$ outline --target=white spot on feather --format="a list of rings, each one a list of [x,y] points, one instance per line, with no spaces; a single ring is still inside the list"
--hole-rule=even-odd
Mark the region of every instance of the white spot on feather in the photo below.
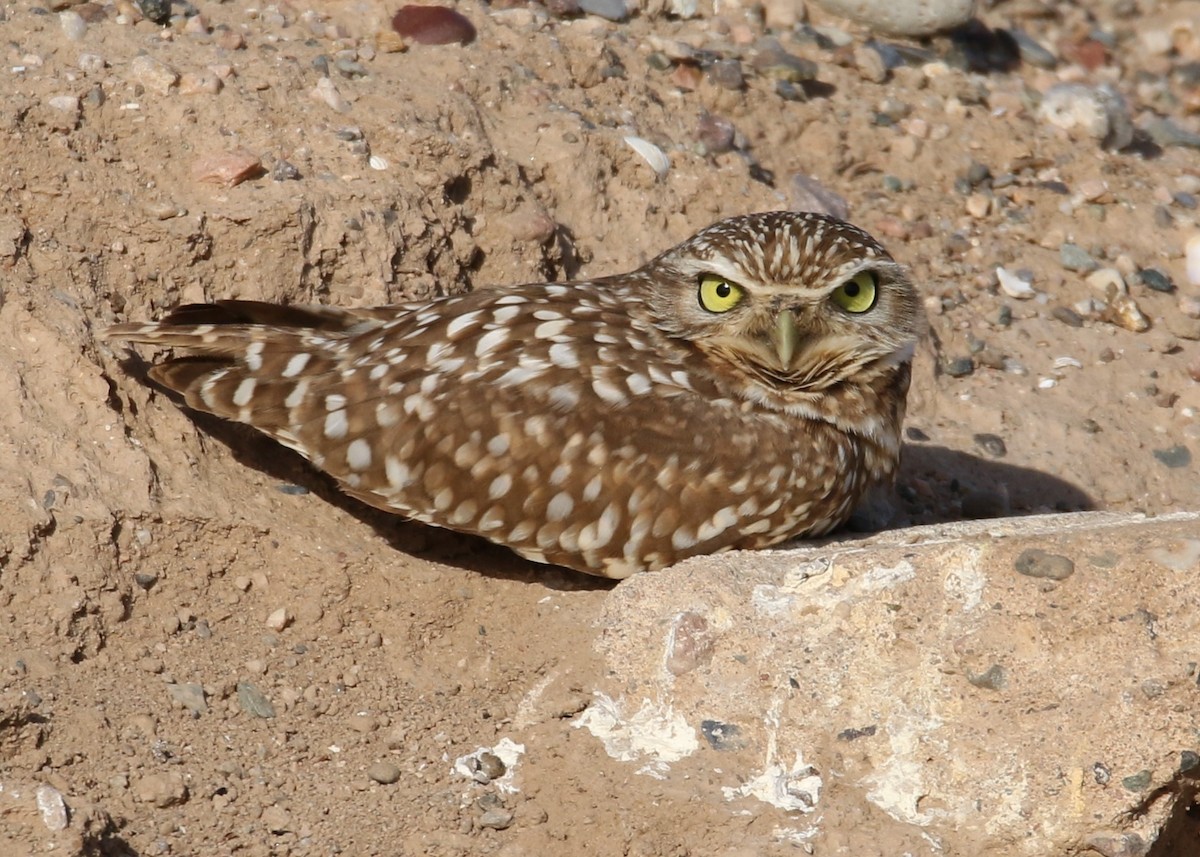
[[[309,378],[302,378],[296,385],[283,402],[288,409],[294,409],[300,405],[305,399],[309,385]]]
[[[284,377],[294,377],[302,372],[311,359],[311,355],[307,353],[302,352],[293,355],[289,360],[281,374]]]
[[[262,357],[262,353],[264,349],[265,343],[261,341],[254,341],[247,348],[245,357],[246,363],[249,369],[256,372],[261,370],[263,364]]]
[[[560,318],[556,320],[543,322],[536,327],[534,333],[535,338],[542,339],[550,339],[563,333],[570,324],[570,320]]]
[[[349,428],[347,416],[344,410],[336,410],[327,414],[324,424],[324,433],[327,438],[335,440],[343,438],[348,432]]]
[[[370,444],[364,438],[358,438],[349,444],[346,455],[347,459],[347,463],[350,468],[357,471],[361,471],[366,469],[371,465],[372,455]]]
[[[614,404],[621,404],[626,402],[626,396],[618,387],[606,379],[601,378],[593,379],[592,386],[593,390],[601,399]]]
[[[232,400],[233,404],[239,407],[244,407],[249,404],[253,396],[257,381],[253,378],[245,378],[240,382],[233,395]]]
[[[498,328],[487,333],[478,340],[476,344],[475,353],[477,357],[484,357],[489,355],[506,342],[509,336],[509,331],[504,328]]]
[[[479,310],[467,313],[452,320],[447,327],[446,332],[449,337],[454,337],[474,325],[478,323],[481,313]]]

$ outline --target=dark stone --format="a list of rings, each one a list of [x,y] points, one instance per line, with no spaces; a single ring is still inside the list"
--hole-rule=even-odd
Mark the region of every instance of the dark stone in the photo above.
[[[1162,464],[1171,469],[1178,469],[1186,467],[1191,463],[1192,459],[1190,451],[1186,446],[1180,445],[1175,446],[1159,450],[1153,450],[1154,457]]]
[[[705,738],[713,749],[721,751],[736,750],[744,748],[747,744],[739,726],[711,719],[701,720],[701,731]]]
[[[969,357],[959,357],[950,360],[943,364],[943,372],[952,377],[962,377],[971,375],[974,371],[975,367],[974,360]]]
[[[976,445],[987,454],[995,458],[1003,458],[1007,453],[1007,449],[1004,441],[1000,436],[989,433],[980,433],[973,436],[973,439]]]
[[[874,724],[861,728],[848,728],[843,730],[837,734],[837,739],[849,742],[865,737],[873,737],[877,732],[877,726]]]
[[[1169,277],[1156,269],[1150,268],[1139,270],[1138,275],[1142,283],[1152,290],[1165,293],[1173,292],[1175,288]]]
[[[1074,563],[1067,557],[1050,553],[1038,548],[1030,548],[1022,552],[1017,558],[1014,565],[1019,574],[1031,577],[1058,581],[1065,580],[1073,574],[1075,569]]]
[[[983,673],[977,674],[967,673],[967,677],[970,684],[980,689],[998,690],[1003,688],[1007,679],[1006,672],[1003,667],[997,664],[993,664]]]
[[[1082,317],[1072,309],[1067,307],[1057,306],[1052,309],[1051,316],[1055,319],[1071,327],[1078,328],[1082,327],[1083,323]]]

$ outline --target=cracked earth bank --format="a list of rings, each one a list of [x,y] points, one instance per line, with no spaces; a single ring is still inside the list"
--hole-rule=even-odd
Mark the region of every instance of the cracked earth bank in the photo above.
[[[626,21],[561,16],[569,5],[459,4],[479,32],[468,46],[399,46],[385,27],[395,9],[369,2],[267,5],[200,3],[157,27],[126,3],[0,5],[0,386],[0,852],[66,854],[751,855],[1186,855],[1200,853],[1193,805],[1200,748],[1200,545],[1199,296],[1185,275],[1184,246],[1196,232],[1198,3],[983,3],[982,22],[1032,39],[1013,62],[989,35],[869,47],[869,33],[792,3],[706,5],[691,19],[653,0]],[[616,585],[526,563],[499,549],[390,519],[348,501],[293,457],[253,435],[189,416],[130,376],[96,331],[188,301],[227,297],[362,305],[525,281],[625,271],[723,215],[801,205],[798,175],[843,198],[851,219],[883,239],[919,282],[932,322],[916,368],[905,462],[897,493],[862,517],[887,532],[788,551],[702,560]],[[1115,129],[1089,125],[1102,83],[1125,101]],[[649,140],[670,158],[661,178],[623,138]],[[234,185],[230,157],[252,177]]]

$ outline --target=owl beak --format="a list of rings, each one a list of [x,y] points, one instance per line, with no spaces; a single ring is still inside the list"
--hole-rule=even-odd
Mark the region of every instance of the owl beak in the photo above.
[[[784,309],[778,313],[774,335],[774,345],[783,368],[789,368],[796,351],[799,336],[799,332],[795,315],[791,310]]]

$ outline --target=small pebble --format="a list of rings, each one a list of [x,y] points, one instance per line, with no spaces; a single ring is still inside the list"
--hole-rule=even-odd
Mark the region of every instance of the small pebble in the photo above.
[[[476,36],[475,26],[464,16],[450,7],[407,5],[400,8],[392,18],[392,27],[399,35],[413,42],[426,45],[467,44],[474,40]]]
[[[1066,307],[1058,306],[1051,309],[1051,316],[1066,325],[1077,328],[1082,327],[1083,321],[1079,314],[1072,309]]]
[[[1022,552],[1015,561],[1014,566],[1020,574],[1031,577],[1058,581],[1065,580],[1073,574],[1075,569],[1074,563],[1067,557],[1051,553],[1039,548],[1030,548]]]
[[[1166,117],[1154,117],[1143,126],[1145,131],[1156,144],[1163,148],[1178,147],[1200,149],[1200,135],[1186,129]]]
[[[1102,319],[1130,331],[1137,332],[1143,332],[1149,329],[1150,323],[1135,301],[1129,295],[1116,295],[1101,315]]]
[[[1139,270],[1138,275],[1142,283],[1152,290],[1165,293],[1173,292],[1175,288],[1169,277],[1156,269],[1152,268],[1147,268]]]
[[[1006,672],[1003,667],[998,664],[993,664],[985,671],[979,674],[967,673],[967,678],[970,684],[980,689],[998,690],[1002,689],[1006,683]]]
[[[709,744],[714,750],[723,751],[730,751],[744,749],[747,745],[746,737],[742,733],[742,728],[735,724],[712,719],[705,719],[700,722],[700,731]]]
[[[42,784],[37,788],[35,798],[42,821],[46,828],[55,833],[65,830],[69,821],[67,808],[61,792],[49,785]]]
[[[995,272],[1000,289],[1009,297],[1019,300],[1027,300],[1034,297],[1036,293],[1028,280],[1002,267],[997,267]],[[1011,309],[1009,309],[1009,320],[1001,323],[1007,325],[1011,320]]]
[[[153,572],[140,572],[134,574],[134,580],[138,587],[147,591],[158,581],[158,574]]]
[[[324,103],[332,109],[338,112],[345,113],[351,111],[351,105],[341,94],[330,78],[326,77],[321,77],[315,86],[310,92],[310,96],[315,100]]]
[[[74,41],[81,41],[86,35],[88,27],[87,23],[79,13],[71,10],[60,12],[59,17],[62,30],[67,39]]]
[[[1087,252],[1077,245],[1067,242],[1060,245],[1060,264],[1068,270],[1077,272],[1088,273],[1093,271],[1100,267],[1099,263]]]
[[[675,676],[681,676],[710,662],[712,658],[716,635],[703,615],[694,611],[686,611],[679,614],[673,622],[668,636],[669,644],[665,666],[668,672]]]
[[[703,149],[704,154],[713,155],[720,154],[733,150],[735,142],[736,131],[732,123],[723,117],[703,112],[699,119],[696,132],[696,141]]]
[[[275,717],[275,710],[272,704],[258,688],[249,682],[242,681],[237,684],[236,693],[238,701],[243,710],[253,716],[266,719]]]
[[[214,95],[220,92],[224,84],[216,74],[208,70],[197,72],[185,72],[180,76],[179,85],[179,91],[181,95],[189,96],[194,95]]]
[[[1144,769],[1136,773],[1122,778],[1121,783],[1124,788],[1131,792],[1140,792],[1144,790],[1149,786],[1152,779],[1152,771]]]
[[[1039,68],[1048,69],[1053,69],[1058,65],[1056,56],[1022,30],[1017,28],[1012,28],[1008,32],[1015,42],[1022,61]]]
[[[815,178],[802,174],[795,174],[789,182],[789,202],[791,210],[800,211],[810,211],[825,214],[845,220],[849,213],[848,203],[843,197],[828,188]]]
[[[764,76],[789,83],[796,84],[817,79],[818,67],[815,62],[797,57],[787,52],[776,39],[768,38],[759,41],[758,50],[751,63],[754,69]]]
[[[967,197],[965,205],[967,211],[970,216],[975,219],[985,219],[992,209],[992,198],[986,194],[974,193]]]
[[[135,0],[138,7],[147,19],[159,25],[164,25],[169,21],[170,17],[171,0]]]
[[[502,759],[494,753],[489,751],[484,751],[478,755],[479,773],[486,777],[489,781],[499,779],[505,775],[507,769]]]
[[[974,360],[970,357],[961,357],[951,359],[945,362],[942,368],[944,373],[954,378],[969,376],[974,372],[975,366]]]
[[[204,714],[209,710],[202,685],[194,683],[185,683],[183,684],[167,684],[166,688],[169,696],[175,701],[197,716]]]
[[[231,188],[245,181],[262,175],[264,171],[260,159],[245,149],[240,149],[233,152],[217,154],[201,158],[192,165],[192,178],[196,181],[218,184]]]
[[[1185,254],[1186,274],[1190,286],[1200,286],[1200,234],[1190,236],[1186,244]]]
[[[1088,849],[1096,852],[1102,857],[1144,857],[1148,852],[1148,847],[1143,837],[1139,833],[1123,832],[1100,832],[1087,835],[1083,842]]]
[[[285,607],[279,607],[268,616],[265,623],[268,628],[274,631],[282,631],[292,622],[293,618],[289,610]]]
[[[283,181],[298,180],[301,176],[298,168],[287,160],[280,159],[276,162],[271,171],[271,176],[274,181]],[[277,490],[284,494],[301,495],[309,493],[308,489],[303,486],[291,484],[281,484],[276,486]]]
[[[395,783],[400,779],[402,772],[399,766],[389,761],[379,761],[372,764],[367,770],[367,775],[371,780],[384,785],[390,785]]]
[[[515,815],[510,811],[506,809],[498,807],[494,807],[484,812],[478,819],[478,825],[482,828],[498,830],[504,830],[511,826]]]
[[[664,151],[653,143],[642,138],[630,135],[623,138],[625,143],[631,147],[651,168],[660,179],[666,176],[670,168],[670,160]]]
[[[1007,452],[1006,444],[1000,436],[990,433],[980,433],[974,435],[974,441],[977,446],[989,455],[995,458],[1002,458],[1006,456]]]
[[[887,0],[883,2],[866,2],[862,0],[816,0],[816,5],[835,15],[857,21],[873,31],[887,35],[906,36],[926,36],[957,27],[970,21],[975,12],[975,0],[940,0],[936,3],[929,0]]]
[[[82,53],[77,60],[77,67],[86,74],[96,74],[102,72],[106,66],[105,60],[100,55],[89,53]]]
[[[162,773],[154,773],[143,776],[135,782],[133,789],[134,796],[138,801],[150,804],[161,809],[181,804],[187,801],[189,796],[182,772],[177,771]]]
[[[1086,282],[1109,300],[1113,295],[1127,293],[1128,290],[1125,281],[1120,272],[1114,268],[1099,268],[1086,276]]]
[[[744,89],[746,84],[740,61],[734,59],[715,61],[708,69],[707,74],[709,81],[721,88],[732,91],[740,91]]]
[[[1038,114],[1053,126],[1068,130],[1078,129],[1107,148],[1117,150],[1127,147],[1133,141],[1134,129],[1128,106],[1120,94],[1107,83],[1095,87],[1080,83],[1058,83],[1044,92]]]
[[[863,45],[856,48],[853,55],[855,66],[862,78],[867,81],[879,84],[883,83],[888,79],[889,71],[881,54],[870,45]]]
[[[1192,461],[1192,457],[1189,448],[1180,444],[1166,448],[1153,450],[1153,457],[1169,469],[1179,469],[1188,467]]]
[[[134,58],[130,64],[130,72],[134,81],[141,84],[148,90],[166,96],[179,79],[179,74],[172,68],[166,64],[148,55],[142,54]]]
[[[624,21],[630,14],[624,0],[578,0],[578,5],[582,11],[615,22]]]

